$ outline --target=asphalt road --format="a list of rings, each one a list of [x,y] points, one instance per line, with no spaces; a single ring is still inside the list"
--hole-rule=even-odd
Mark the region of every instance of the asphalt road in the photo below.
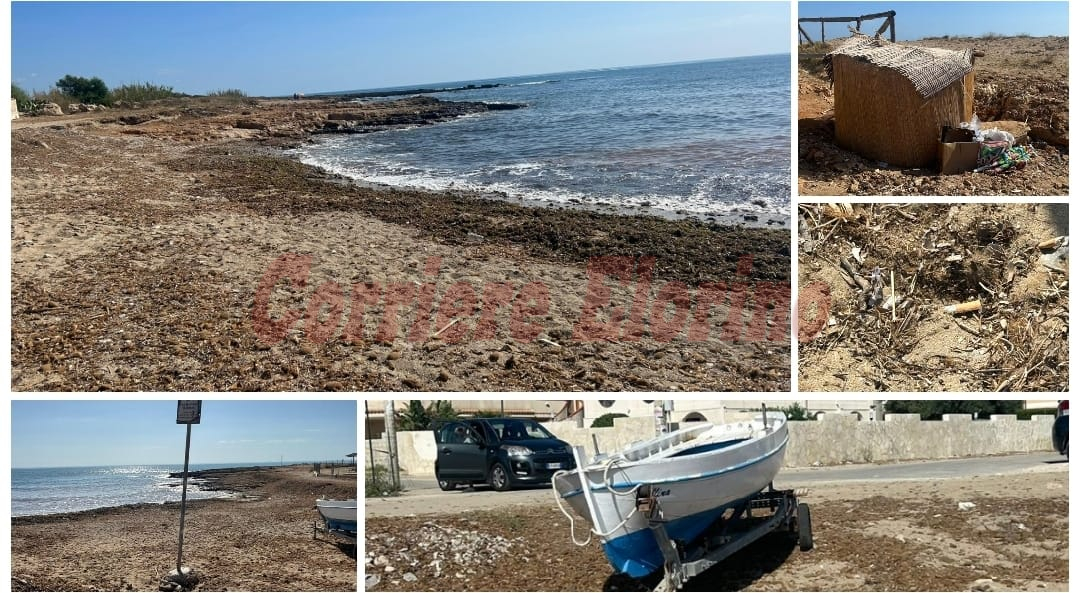
[[[1068,471],[1068,464],[1063,457],[1054,453],[1037,453],[1032,454],[881,464],[865,464],[811,468],[792,468],[782,470],[775,481],[776,488],[800,488],[818,484],[853,482],[883,482],[955,479],[986,476]],[[451,492],[444,492],[439,489],[433,476],[403,476],[406,491],[400,496],[385,498],[370,498],[365,500],[365,516],[395,516],[447,512],[463,512],[550,501],[554,501],[550,487],[539,487],[499,493],[483,487],[468,491],[461,489]]]

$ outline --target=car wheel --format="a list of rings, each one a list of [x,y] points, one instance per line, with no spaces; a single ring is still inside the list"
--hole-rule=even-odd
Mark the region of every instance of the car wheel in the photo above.
[[[451,491],[456,490],[458,483],[453,481],[448,480],[441,477],[440,478],[438,468],[436,465],[435,471],[438,484],[441,490],[446,491]]]
[[[491,468],[489,474],[489,483],[492,488],[497,491],[505,491],[510,489],[510,477],[508,472],[505,467],[501,462],[496,462]]]
[[[455,482],[443,479],[439,479],[438,484],[441,490],[446,491],[452,491],[457,489],[457,483]]]

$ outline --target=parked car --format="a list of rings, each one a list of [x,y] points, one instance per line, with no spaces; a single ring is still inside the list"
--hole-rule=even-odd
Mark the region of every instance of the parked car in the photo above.
[[[536,421],[527,419],[499,418],[484,418],[449,422],[435,428],[437,455],[435,470],[440,489],[453,491],[460,484],[488,483],[494,490],[503,491],[522,484],[540,484],[549,482],[556,471],[573,469],[575,465],[570,446],[557,438]]]
[[[1068,421],[1069,415],[1069,405],[1068,400],[1060,400],[1058,406],[1057,417],[1053,426],[1052,435],[1053,445],[1058,452],[1068,458],[1069,434],[1069,425]]]

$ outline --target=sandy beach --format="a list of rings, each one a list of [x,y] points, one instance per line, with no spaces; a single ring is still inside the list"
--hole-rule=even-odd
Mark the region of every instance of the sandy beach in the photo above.
[[[338,477],[313,477],[309,466],[288,466],[280,468],[247,469],[215,474],[220,488],[238,492],[238,498],[190,501],[185,526],[184,564],[195,568],[202,577],[197,590],[298,591],[356,591],[356,561],[349,547],[328,542],[325,535],[313,540],[313,523],[319,517],[314,504],[315,498],[357,498],[355,471]],[[178,503],[130,505],[82,512],[12,519],[11,586],[14,591],[158,591],[158,580],[175,566],[179,509]]]
[[[187,99],[133,109],[25,118],[12,121],[12,384],[14,390],[787,390],[790,385],[789,340],[790,258],[789,231],[566,209],[534,208],[459,192],[431,193],[355,184],[284,157],[280,149],[311,140],[311,132],[344,127],[371,129],[436,123],[461,113],[445,103],[408,99],[366,106],[325,101],[221,101]]]

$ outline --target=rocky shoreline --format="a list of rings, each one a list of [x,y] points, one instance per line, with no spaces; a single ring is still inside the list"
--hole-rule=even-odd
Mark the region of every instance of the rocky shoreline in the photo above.
[[[369,107],[355,111],[341,111],[329,114],[326,121],[318,128],[307,131],[312,134],[331,134],[335,133],[360,134],[414,126],[432,125],[461,117],[466,115],[491,111],[503,111],[524,108],[524,104],[510,103],[465,102],[449,102],[427,97],[416,97],[404,100],[400,104],[415,107],[417,111],[382,115],[373,115]]]

